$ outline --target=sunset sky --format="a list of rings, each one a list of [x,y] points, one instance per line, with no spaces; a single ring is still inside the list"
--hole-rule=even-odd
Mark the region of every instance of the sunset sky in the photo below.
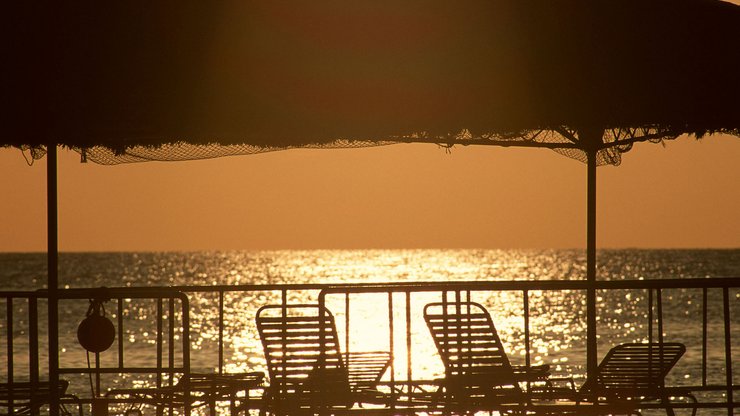
[[[79,154],[62,150],[59,163],[60,251],[146,251],[155,250],[437,248],[585,248],[586,211],[586,165],[548,150],[477,147],[454,147],[450,152],[432,145],[401,145],[376,148],[336,150],[298,150],[188,162],[154,162],[112,166],[79,163]],[[641,144],[625,155],[621,166],[598,168],[598,247],[691,248],[740,248],[740,138],[717,135],[697,141],[686,136],[662,145]],[[0,251],[46,251],[45,158],[28,167],[19,150],[3,148],[0,152]]]

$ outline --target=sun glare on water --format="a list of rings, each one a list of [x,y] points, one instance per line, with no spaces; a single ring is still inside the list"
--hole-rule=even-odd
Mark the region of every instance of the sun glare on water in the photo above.
[[[187,253],[73,254],[61,258],[62,282],[70,287],[200,285],[221,285],[225,290],[221,301],[218,291],[188,291],[190,317],[190,363],[192,372],[268,372],[263,345],[255,321],[258,310],[267,305],[280,305],[284,298],[288,304],[318,304],[319,290],[241,290],[239,284],[344,284],[487,281],[544,280],[583,280],[583,252],[576,250],[392,250],[326,251]],[[443,301],[442,291],[416,291],[409,294],[378,289],[375,293],[326,293],[325,305],[334,317],[340,352],[379,351],[393,356],[392,367],[382,375],[382,381],[431,380],[444,377],[444,365],[423,315],[426,304]],[[548,364],[554,376],[574,376],[577,385],[583,381],[585,370],[585,297],[583,291],[571,290],[528,291],[529,317],[525,319],[525,296],[523,290],[480,291],[447,291],[447,301],[469,300],[481,305],[490,315],[508,357],[513,365]],[[736,251],[602,251],[599,272],[604,279],[631,280],[669,276],[691,277],[724,275],[739,267]],[[666,381],[681,386],[701,379],[701,290],[667,289],[663,291],[664,331],[668,340],[684,343],[688,350]],[[643,341],[648,337],[648,296],[644,290],[597,291],[597,326],[599,358],[615,344]],[[156,301],[124,298],[119,307],[114,300],[105,306],[108,314],[115,323],[120,310],[124,324],[122,341],[127,366],[156,365]],[[63,301],[60,305],[60,363],[62,367],[87,367],[86,357],[76,340],[75,331],[88,306],[86,302]],[[154,386],[157,380],[153,376],[137,374],[109,374],[100,381],[103,388]],[[708,366],[709,381],[722,378],[723,351],[710,344]],[[182,335],[181,315],[174,314],[173,360],[180,363]],[[89,396],[90,382],[85,378],[71,378],[70,391]],[[115,347],[100,354],[100,365],[115,367],[119,359]],[[28,350],[22,321],[15,324],[18,333],[17,350]],[[710,291],[709,318],[721,316],[715,292]],[[740,294],[732,292],[732,321],[740,320],[740,308],[735,307]],[[722,326],[709,326],[709,339],[721,338]],[[17,357],[19,378],[27,368],[27,357]],[[166,363],[169,346],[166,333],[163,347]],[[42,347],[39,354],[42,361],[49,359]],[[169,312],[165,310],[165,331],[169,324]],[[45,332],[45,322],[40,322],[40,332]],[[0,367],[8,364],[0,355]],[[46,260],[39,256],[40,268]],[[219,357],[223,357],[223,366],[219,368]]]

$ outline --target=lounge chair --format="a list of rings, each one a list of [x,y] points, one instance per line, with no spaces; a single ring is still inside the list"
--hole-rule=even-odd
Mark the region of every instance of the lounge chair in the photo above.
[[[50,382],[46,381],[38,382],[20,382],[0,383],[0,408],[5,408],[9,410],[7,414],[22,415],[28,415],[39,414],[39,409],[43,406],[49,404],[51,400],[52,386]],[[66,393],[67,388],[69,384],[67,380],[59,380],[57,387],[57,393],[60,400],[60,414],[65,415],[73,414],[65,407],[65,403],[74,403],[78,409],[79,415],[82,416],[82,406],[76,396]]]
[[[440,382],[439,394],[445,396],[438,398],[448,405],[453,404],[460,406],[484,409],[506,404],[524,404],[528,402],[527,394],[521,389],[519,383],[526,382],[540,384],[548,384],[549,366],[512,366],[510,363],[489,313],[482,305],[474,302],[440,302],[427,304],[424,309],[424,317],[445,368],[445,377]]]
[[[141,414],[145,405],[154,407],[158,414],[168,408],[189,415],[192,408],[209,406],[211,415],[215,414],[218,403],[228,403],[232,416],[253,407],[256,397],[250,397],[250,393],[261,390],[264,372],[225,373],[196,373],[191,371],[190,360],[190,310],[188,297],[180,291],[165,289],[151,291],[140,288],[122,288],[110,289],[103,288],[73,293],[69,299],[116,299],[119,305],[128,297],[157,308],[153,317],[155,332],[152,337],[156,340],[148,351],[155,360],[153,364],[134,367],[123,366],[123,357],[129,354],[123,350],[125,343],[119,343],[119,363],[105,367],[79,369],[93,374],[97,373],[128,372],[134,374],[149,374],[153,379],[139,381],[152,387],[116,388],[105,390],[105,397],[109,403],[124,403],[128,405],[125,414]],[[120,334],[126,333],[124,315],[119,315],[117,323]],[[179,304],[179,311],[174,310]]]
[[[175,385],[156,388],[136,388],[112,389],[107,392],[105,396],[110,399],[119,399],[124,398],[133,405],[128,409],[129,413],[139,408],[144,404],[152,406],[159,410],[170,408],[185,408],[186,401],[191,409],[205,406],[209,406],[211,415],[216,414],[216,402],[229,402],[231,415],[259,407],[251,402],[255,399],[250,398],[250,391],[261,389],[264,376],[263,372],[247,372],[245,373],[192,373],[186,378],[181,378]]]
[[[333,414],[350,408],[356,403],[362,405],[367,403],[386,404],[386,398],[374,388],[390,364],[390,354],[386,352],[354,352],[350,354],[341,354],[334,318],[328,309],[322,308],[315,304],[296,304],[292,305],[267,305],[258,310],[256,318],[257,326],[264,350],[270,381],[263,400],[266,410],[275,414],[310,414],[318,412]]]
[[[684,397],[696,403],[696,400],[689,390],[678,387],[665,387],[665,377],[686,351],[684,344],[672,342],[662,343],[628,343],[615,346],[607,354],[598,366],[595,378],[587,379],[574,398],[581,400],[599,402],[629,404],[636,408],[648,402],[660,402],[664,407],[669,416],[674,413],[669,402],[670,397]],[[694,408],[693,414],[697,413]]]

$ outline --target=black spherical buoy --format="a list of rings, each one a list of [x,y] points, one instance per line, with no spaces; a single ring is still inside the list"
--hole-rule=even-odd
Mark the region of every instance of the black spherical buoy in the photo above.
[[[77,337],[80,344],[86,350],[95,353],[103,352],[111,346],[115,338],[115,329],[113,323],[107,317],[94,313],[82,320],[77,330]]]

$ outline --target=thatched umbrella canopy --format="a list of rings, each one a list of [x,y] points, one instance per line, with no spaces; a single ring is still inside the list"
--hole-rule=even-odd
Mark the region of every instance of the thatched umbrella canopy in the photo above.
[[[740,7],[716,0],[625,0],[617,1],[549,0],[533,1],[489,0],[485,1],[339,2],[329,1],[298,4],[247,2],[177,4],[141,2],[108,4],[20,5],[23,10],[3,14],[11,56],[5,56],[6,83],[0,144],[44,145],[50,141],[76,148],[104,146],[120,154],[135,145],[154,146],[171,143],[250,145],[263,148],[398,141],[440,142],[531,139],[535,141],[576,142],[587,131],[607,131],[607,139],[647,136],[653,138],[736,130],[740,125],[740,83],[737,76],[740,60]],[[531,138],[540,130],[555,132],[546,138]]]
[[[637,141],[670,139],[682,134],[739,133],[740,127],[740,7],[717,0],[467,0],[463,1],[355,1],[186,3],[138,2],[15,3],[4,10],[1,24],[4,35],[2,111],[0,115],[0,145],[55,149],[58,144],[78,149],[86,159],[106,163],[147,160],[187,159],[297,147],[361,146],[397,142],[513,145],[548,147],[589,162],[588,279],[595,280],[595,165],[620,162],[620,153]],[[54,309],[55,265],[50,261],[50,309]],[[595,367],[595,332],[589,332],[589,366]],[[595,291],[589,291],[589,324],[594,323]],[[55,204],[55,178],[50,179],[50,206]],[[56,215],[50,210],[50,234],[55,233]],[[50,241],[50,257],[56,246]]]

